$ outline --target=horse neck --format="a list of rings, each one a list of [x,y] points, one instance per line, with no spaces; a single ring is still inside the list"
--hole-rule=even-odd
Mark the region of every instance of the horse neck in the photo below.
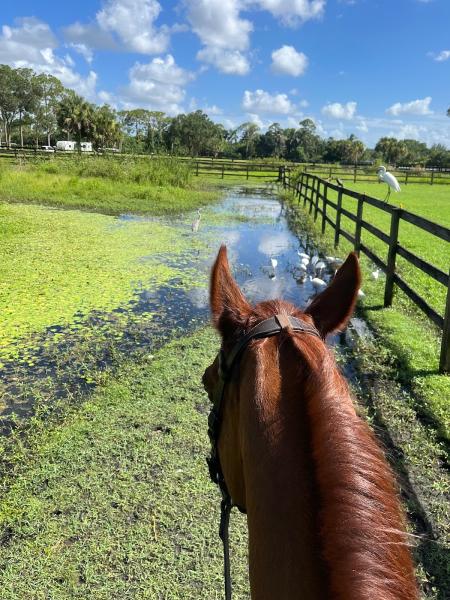
[[[418,598],[412,561],[403,530],[404,524],[392,474],[368,427],[356,414],[346,385],[338,373],[330,354],[317,346],[322,342],[308,338],[297,340],[265,340],[258,348],[254,377],[246,377],[247,382],[256,381],[256,385],[243,383],[241,403],[241,444],[245,483],[249,533],[250,578],[253,598],[260,600],[275,598],[282,600],[315,600],[331,597],[341,600],[410,600]],[[317,364],[317,355],[323,360]]]

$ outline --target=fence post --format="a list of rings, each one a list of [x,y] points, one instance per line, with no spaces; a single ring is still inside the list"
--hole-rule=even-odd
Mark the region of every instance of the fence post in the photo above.
[[[407,185],[408,181],[408,177],[409,173],[410,172],[406,171],[405,180],[405,185]]]
[[[431,178],[430,185],[433,185],[434,179],[434,171],[432,171],[431,174]]]
[[[361,233],[362,223],[361,225],[363,210],[364,200],[364,196],[359,196],[358,199],[357,213],[356,217],[355,236],[354,249],[358,256],[360,255],[361,237]]]
[[[304,201],[303,208],[306,208],[306,204],[308,199],[308,187],[306,187],[305,191],[304,192]],[[309,186],[309,182],[310,176],[305,171],[306,179],[306,186],[308,186]]]
[[[354,169],[354,183],[356,183],[357,179],[357,165],[355,162]]]
[[[298,186],[298,203],[299,205],[302,197],[303,185],[303,181],[304,173],[302,172]]]
[[[325,232],[326,226],[327,205],[327,199],[328,185],[325,181],[324,185],[323,196],[323,204],[322,209],[323,207],[322,218],[322,234],[326,233]]]
[[[317,178],[317,185],[315,193],[315,204],[314,217],[314,221],[316,221],[317,220],[319,204],[320,182],[319,178]]]
[[[448,286],[447,293],[446,306],[444,318],[444,324],[441,345],[441,349],[439,371],[442,373],[450,373],[450,270],[449,272]]]
[[[222,173],[221,178],[224,179],[224,164],[222,164]]]
[[[199,163],[197,160],[196,167],[196,176],[199,176]]]
[[[283,167],[281,166],[279,166],[278,171],[278,182],[282,182],[283,178]],[[247,164],[247,168],[248,170],[248,166]]]
[[[246,178],[248,181],[249,177],[249,166],[247,163],[246,170]]]
[[[389,245],[387,261],[386,279],[384,299],[384,307],[392,306],[393,292],[395,269],[398,240],[399,223],[402,210],[394,207],[391,217],[391,223]]]
[[[336,215],[336,222],[335,237],[334,244],[335,248],[337,247],[339,243],[340,229],[341,217],[342,201],[342,197],[343,193],[341,187],[338,192],[337,206]]]
[[[310,205],[309,210],[309,214],[313,213],[312,212],[314,199],[314,195],[316,182],[315,176],[311,176],[312,180],[311,188],[310,192],[311,194],[309,199]]]

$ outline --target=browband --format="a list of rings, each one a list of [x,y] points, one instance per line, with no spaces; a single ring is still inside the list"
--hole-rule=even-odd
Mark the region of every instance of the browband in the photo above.
[[[315,327],[295,317],[282,314],[278,314],[265,320],[254,327],[239,339],[228,354],[228,356],[221,350],[219,356],[219,377],[224,380],[228,380],[236,360],[249,342],[253,339],[259,339],[269,337],[278,334],[283,330],[307,333],[322,339],[322,337]]]

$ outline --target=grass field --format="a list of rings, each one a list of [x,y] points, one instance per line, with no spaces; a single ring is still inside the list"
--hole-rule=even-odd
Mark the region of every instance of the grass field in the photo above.
[[[155,215],[176,213],[209,204],[217,198],[217,194],[200,181],[193,182],[190,169],[188,165],[174,159],[139,161],[129,158],[119,161],[115,158],[103,157],[73,157],[64,159],[28,161],[22,165],[14,163],[0,164],[0,201],[34,203],[67,208],[77,208],[111,214],[130,212]]]
[[[217,337],[208,329],[166,347],[149,363],[125,365],[115,378],[106,382],[82,408],[66,415],[64,422],[54,426],[34,420],[27,446],[15,445],[16,455],[9,454],[9,476],[0,482],[0,585],[2,600],[64,599],[162,598],[179,599],[222,598],[222,553],[218,536],[219,492],[208,480],[205,458],[207,451],[207,413],[209,401],[201,388],[201,375],[217,349]],[[236,599],[247,598],[245,519],[234,513],[232,529],[233,579]]]
[[[382,275],[376,282],[370,275],[375,266],[362,255],[364,271],[363,291],[367,294],[363,302],[364,314],[380,336],[381,342],[391,349],[398,365],[398,379],[415,391],[419,410],[429,417],[444,438],[450,439],[450,377],[438,374],[440,347],[440,332],[410,301],[401,291],[396,291],[392,308],[382,309],[385,279]],[[432,186],[408,185],[406,191],[390,198],[392,204],[396,201],[408,210],[444,225],[450,225],[450,189]],[[426,260],[448,272],[450,259],[448,244],[436,237],[408,224],[402,223],[399,234],[400,243]],[[446,290],[441,284],[399,258],[397,264],[398,273],[443,316],[445,306]],[[373,207],[365,206],[364,218],[388,234],[390,224],[389,215]],[[388,246],[363,229],[362,241],[385,261]],[[321,240],[325,252],[332,254],[336,252],[333,247],[334,229],[328,225],[325,236],[319,234],[320,216],[313,229],[316,239]],[[385,188],[376,184],[353,184],[352,189],[377,197],[384,198]],[[341,237],[338,253],[342,256],[353,249],[351,244]],[[347,197],[342,205],[350,211],[356,213],[356,200]],[[355,224],[344,216],[341,222],[342,227],[353,234]],[[330,207],[328,214],[335,221],[335,212]],[[336,197],[330,194],[330,199],[336,202]]]
[[[200,383],[201,374],[217,352],[218,338],[209,327],[168,345],[147,361],[126,362],[114,377],[108,377],[84,405],[67,408],[63,417],[41,419],[38,415],[30,424],[26,444],[20,442],[20,430],[3,450],[8,459],[8,471],[0,481],[0,585],[4,600],[24,600],[44,598],[108,600],[112,598],[222,599],[222,551],[218,536],[219,492],[209,481],[205,459],[208,450],[207,427],[208,401]],[[423,487],[435,502],[435,518],[445,518],[445,506],[440,502],[445,482],[435,468],[438,452],[410,417],[411,409],[398,398],[395,412],[391,406],[390,427],[404,434],[406,424],[411,449],[403,458],[405,465],[420,468]],[[446,592],[444,547],[430,545],[425,539],[418,544],[419,578],[426,582],[426,598],[444,600]],[[248,600],[246,519],[235,510],[232,517],[231,538],[232,573],[235,599]]]

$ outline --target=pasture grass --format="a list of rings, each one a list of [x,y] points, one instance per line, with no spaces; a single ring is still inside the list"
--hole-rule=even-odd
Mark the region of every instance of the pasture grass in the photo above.
[[[65,208],[75,208],[111,214],[119,214],[129,212],[157,215],[178,213],[209,204],[218,198],[218,194],[211,187],[200,182],[193,183],[188,165],[174,159],[156,160],[139,160],[127,158],[121,161],[107,157],[74,157],[51,160],[28,161],[22,165],[16,164],[0,165],[0,201],[34,203]]]
[[[442,225],[450,228],[450,186],[429,186],[417,184],[405,186],[399,194],[391,193],[391,203]],[[399,232],[399,243],[404,247],[448,274],[450,266],[450,254],[447,242],[411,224],[401,221]],[[397,257],[396,269],[399,275],[440,314],[444,314],[447,290],[442,284],[411,264],[401,257]],[[389,236],[390,230],[390,214],[369,205],[364,205],[363,219],[376,226]],[[387,245],[363,228],[361,240],[386,263],[387,257]],[[352,184],[351,189],[384,200],[387,185],[367,184]],[[356,215],[357,202],[354,198],[343,197],[343,207]],[[343,215],[341,223],[341,227],[353,235],[356,224]],[[399,301],[405,300],[405,311],[411,302],[400,294]],[[337,213],[329,207],[329,215],[334,222]],[[330,200],[337,202],[337,192],[330,192]]]
[[[222,599],[222,550],[218,535],[220,491],[209,482],[205,460],[209,445],[207,434],[207,416],[209,402],[201,386],[201,375],[216,353],[220,341],[211,328],[202,328],[190,336],[171,342],[148,360],[138,359],[124,363],[114,375],[106,376],[91,397],[81,405],[68,405],[63,413],[35,417],[2,443],[2,454],[8,458],[6,471],[0,473],[0,586],[4,600],[26,600],[30,598],[91,599],[129,598]],[[233,510],[231,532],[231,550],[234,597],[243,600],[249,597],[247,570],[247,538],[245,517]],[[432,547],[427,558],[424,554],[428,547],[424,541],[418,545],[419,577],[427,591],[424,598],[445,599],[446,589],[441,555]],[[416,464],[428,461],[422,473],[426,483],[434,474],[429,461],[432,450],[429,440],[424,440],[423,432],[410,428],[410,454],[417,453]],[[408,408],[398,409],[394,423],[409,423]],[[434,476],[435,496],[443,480]],[[379,425],[369,418],[379,434]]]
[[[0,508],[0,587],[3,600],[28,600],[32,598],[82,599],[187,598],[222,598],[222,551],[218,533],[220,493],[209,481],[205,459],[208,449],[207,426],[208,400],[201,387],[201,374],[217,351],[218,339],[210,328],[199,331],[192,337],[173,342],[157,353],[151,362],[124,364],[117,376],[106,381],[83,406],[67,412],[62,422],[31,421],[26,445],[17,437],[9,446],[10,469],[2,480]],[[231,530],[234,595],[238,599],[248,598],[245,519],[234,510]]]
[[[360,261],[363,274],[362,288],[366,296],[359,304],[362,315],[374,329],[379,341],[379,345],[387,347],[391,353],[390,361],[395,361],[398,380],[413,392],[417,411],[428,419],[444,440],[450,441],[450,377],[438,373],[441,333],[399,289],[395,291],[393,305],[388,308],[383,308],[385,277],[381,275],[377,281],[371,275],[375,267],[363,254]],[[345,257],[354,247],[342,237],[337,251],[333,246],[334,230],[329,225],[324,236],[320,232],[320,218],[315,223],[309,214],[301,209],[294,208],[289,215],[296,229],[309,231],[325,254]],[[412,286],[443,314],[445,297],[440,289],[444,287],[413,267],[399,262],[398,270]],[[439,241],[429,234],[421,235],[420,230],[415,235],[412,231],[407,240],[410,248],[416,249],[419,244],[423,251],[422,256],[445,269],[445,261],[448,269],[448,249],[443,241],[443,253],[435,248],[440,248]],[[372,244],[367,242],[363,233],[362,240],[380,256],[385,257],[386,246],[374,238]],[[387,228],[384,215],[379,216],[371,214],[365,217],[380,228]],[[297,202],[290,194],[285,194],[295,208]],[[343,221],[341,226],[346,227]]]

